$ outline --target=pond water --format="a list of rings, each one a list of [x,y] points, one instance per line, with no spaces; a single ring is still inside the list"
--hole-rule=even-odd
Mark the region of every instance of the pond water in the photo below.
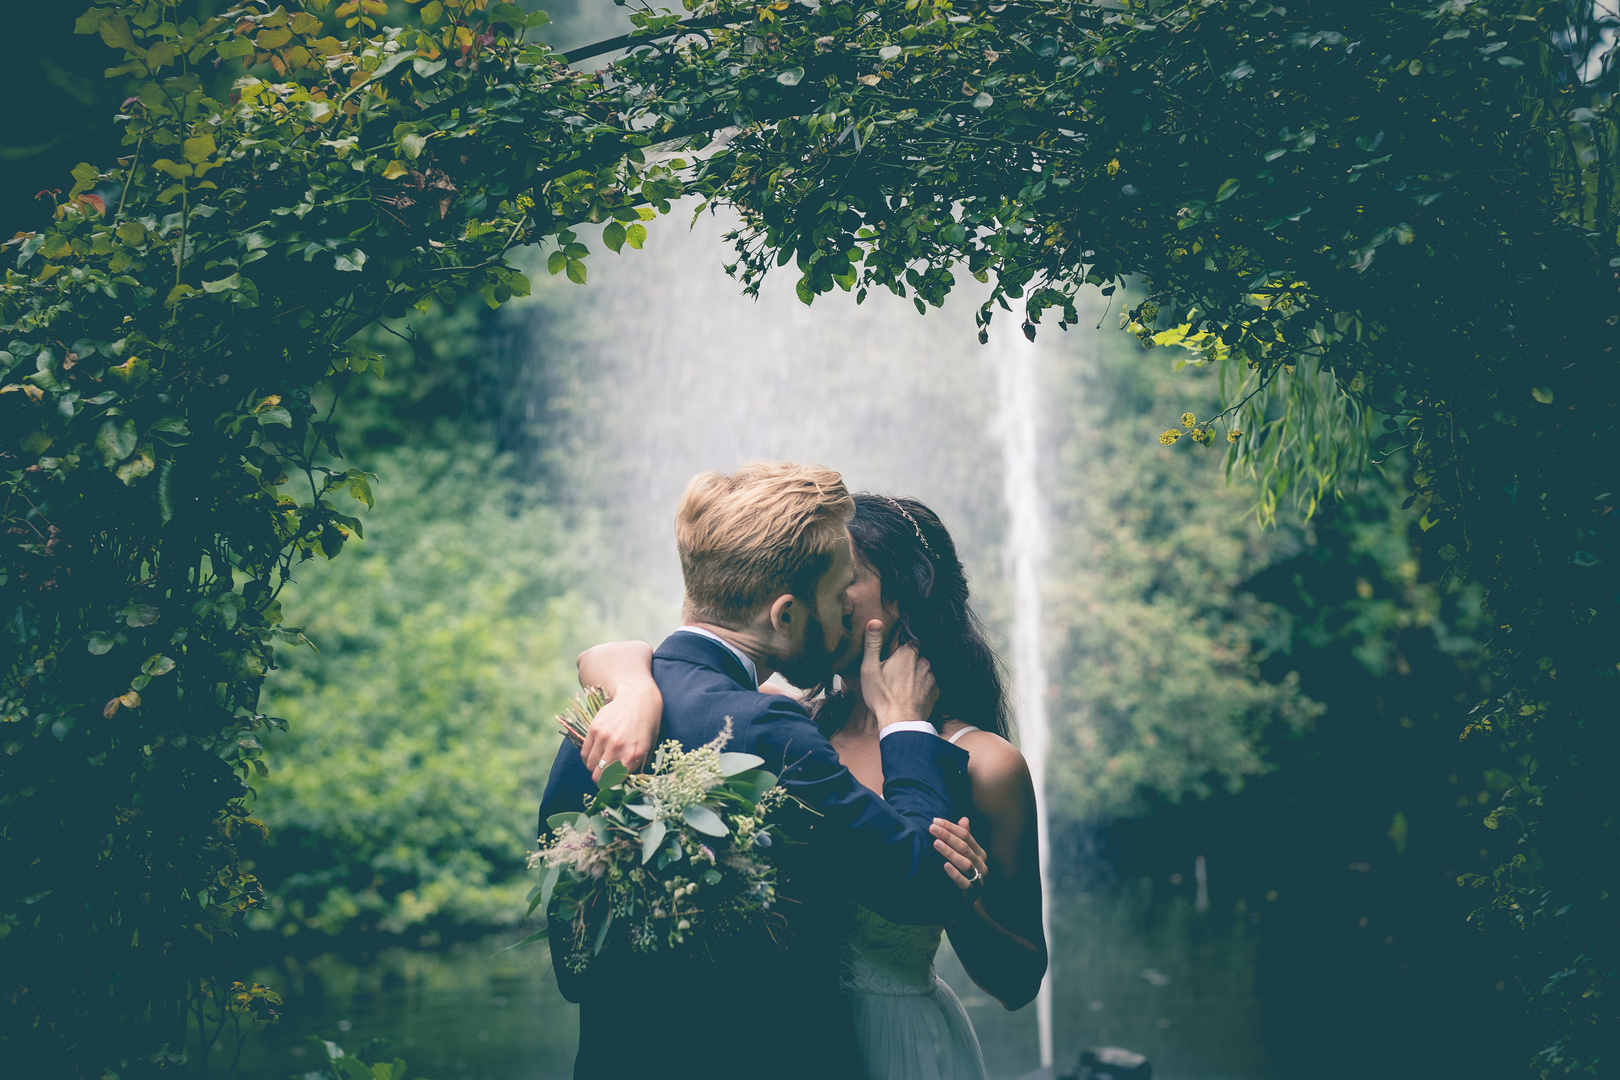
[[[434,949],[389,948],[367,957],[328,955],[264,966],[253,975],[285,995],[284,1021],[246,1045],[239,1080],[289,1080],[320,1067],[310,1034],[356,1049],[375,1037],[390,1040],[416,1075],[443,1080],[566,1080],[577,1044],[575,1008],[559,996],[544,947],[494,955],[517,935],[500,935]],[[1146,880],[1089,889],[1061,889],[1053,912],[1055,1060],[1070,1067],[1087,1045],[1120,1045],[1147,1054],[1161,1080],[1266,1080],[1255,980],[1256,937],[1246,918],[1200,913],[1185,895],[1156,896]],[[1012,1080],[1033,1072],[1038,1064],[1034,1006],[1010,1013],[971,983],[947,945],[941,952],[938,971],[960,996],[980,1036],[990,1078]]]

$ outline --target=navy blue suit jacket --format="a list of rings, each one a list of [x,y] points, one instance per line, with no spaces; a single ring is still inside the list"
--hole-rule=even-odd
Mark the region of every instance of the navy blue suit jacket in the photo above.
[[[947,877],[928,830],[933,817],[956,820],[966,804],[966,752],[929,733],[897,732],[880,740],[885,783],[882,799],[855,780],[800,703],[790,697],[758,694],[741,662],[722,645],[699,635],[677,631],[654,652],[653,675],[665,702],[660,739],[675,739],[688,749],[709,742],[732,720],[732,739],[725,749],[756,754],[811,813],[784,806],[784,827],[793,843],[777,849],[781,925],[759,940],[704,944],[704,956],[605,950],[582,975],[554,966],[563,994],[581,1005],[581,1041],[575,1080],[645,1075],[719,1077],[757,1075],[827,1078],[858,1075],[849,1010],[837,991],[839,949],[852,899],[897,922],[924,925],[952,922],[964,909],[963,893]],[[565,739],[552,768],[540,811],[541,828],[552,814],[580,810],[596,789],[576,748]]]

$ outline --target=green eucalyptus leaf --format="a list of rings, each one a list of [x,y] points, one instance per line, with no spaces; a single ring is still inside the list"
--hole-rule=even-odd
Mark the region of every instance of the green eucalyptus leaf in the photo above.
[[[711,836],[724,836],[730,834],[730,829],[712,809],[702,804],[692,804],[683,808],[683,817],[687,823],[697,830]]]
[[[759,766],[764,764],[764,758],[750,753],[736,752],[722,752],[719,756],[719,766],[721,777],[731,777],[755,769]]]

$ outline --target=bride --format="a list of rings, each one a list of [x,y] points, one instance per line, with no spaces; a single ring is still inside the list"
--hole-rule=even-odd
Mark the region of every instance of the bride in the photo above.
[[[848,593],[855,627],[882,621],[886,650],[912,641],[929,662],[940,692],[933,719],[941,734],[968,751],[973,833],[985,842],[985,884],[970,914],[949,927],[898,926],[857,905],[842,954],[841,987],[849,1004],[866,1077],[876,1080],[984,1080],[984,1067],[977,1037],[959,1000],[933,971],[934,956],[946,932],[969,977],[1011,1011],[1033,1000],[1046,970],[1047,954],[1042,924],[1034,794],[1027,763],[1010,741],[999,666],[971,611],[966,576],[948,532],[930,509],[916,500],[860,493],[850,528],[857,569]],[[628,688],[595,719],[582,754],[586,761],[622,761],[634,770],[644,762],[657,737],[663,705],[650,676],[650,649],[642,642],[597,645],[579,657],[581,683]],[[883,789],[877,722],[860,694],[861,635],[855,635],[849,655],[838,658],[840,688],[813,704],[816,721],[854,777],[876,793]]]

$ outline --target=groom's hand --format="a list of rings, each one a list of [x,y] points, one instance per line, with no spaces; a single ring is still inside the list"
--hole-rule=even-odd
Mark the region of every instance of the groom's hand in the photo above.
[[[984,884],[988,866],[986,853],[969,832],[969,818],[963,817],[955,824],[936,817],[929,829],[935,838],[934,847],[945,859],[945,873],[967,894],[970,902],[976,899]]]
[[[928,721],[939,694],[927,660],[920,656],[915,644],[908,644],[895,650],[886,661],[882,659],[883,627],[880,620],[869,620],[865,630],[865,647],[861,671],[861,694],[881,728],[903,721]]]

